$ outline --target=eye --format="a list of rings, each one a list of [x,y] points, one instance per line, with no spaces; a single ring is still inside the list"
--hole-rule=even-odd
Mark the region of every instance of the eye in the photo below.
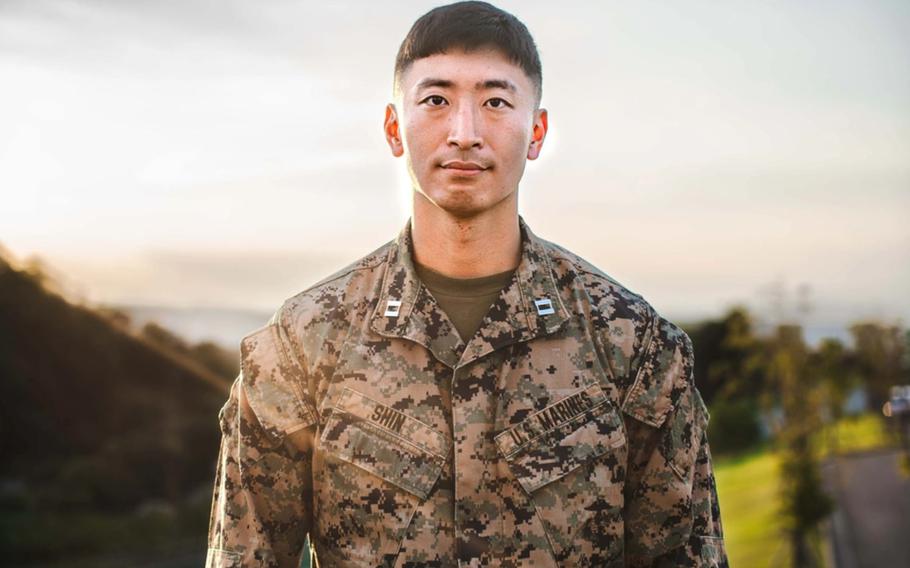
[[[427,104],[432,107],[436,107],[441,106],[447,102],[443,96],[437,95],[432,95],[425,98],[422,102]]]
[[[487,104],[496,109],[500,109],[505,108],[513,106],[503,99],[498,97],[488,99]]]

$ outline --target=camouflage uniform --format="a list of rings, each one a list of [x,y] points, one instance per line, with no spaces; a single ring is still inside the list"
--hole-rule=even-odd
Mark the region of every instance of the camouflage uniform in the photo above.
[[[706,433],[708,414],[693,381],[693,350],[687,334],[661,316],[644,300],[571,252],[533,235],[521,216],[522,258],[510,284],[504,288],[475,335],[464,345],[451,323],[414,273],[409,222],[395,240],[286,301],[268,325],[242,340],[242,370],[219,417],[223,434],[210,523],[208,567],[296,566],[306,534],[311,534],[321,566],[538,566],[727,566],[720,517]]]

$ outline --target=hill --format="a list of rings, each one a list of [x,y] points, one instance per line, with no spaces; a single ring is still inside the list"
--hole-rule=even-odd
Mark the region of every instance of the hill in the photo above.
[[[217,415],[227,396],[234,371],[213,345],[190,346],[177,342],[160,327],[146,325],[141,332],[132,331],[122,314],[106,313],[72,303],[53,291],[39,272],[22,269],[0,251],[0,450],[5,458],[0,463],[0,517],[4,525],[0,545],[6,559],[35,559],[36,546],[23,547],[6,528],[27,525],[30,520],[79,511],[113,515],[128,514],[155,504],[178,507],[193,491],[210,494],[220,437]],[[47,560],[65,551],[48,547]]]

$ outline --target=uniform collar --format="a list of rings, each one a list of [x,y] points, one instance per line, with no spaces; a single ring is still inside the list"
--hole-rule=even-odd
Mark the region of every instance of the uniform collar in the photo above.
[[[522,248],[521,259],[509,284],[504,288],[484,319],[477,333],[465,344],[458,335],[452,323],[420,280],[414,268],[410,217],[389,249],[380,297],[372,317],[371,328],[382,336],[406,338],[422,345],[432,352],[437,359],[452,368],[464,365],[502,347],[555,332],[569,317],[558,290],[549,262],[549,256],[543,242],[529,228],[523,218],[519,215]]]

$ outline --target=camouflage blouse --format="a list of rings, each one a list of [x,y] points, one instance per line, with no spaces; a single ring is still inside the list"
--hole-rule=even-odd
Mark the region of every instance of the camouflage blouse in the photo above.
[[[207,567],[298,567],[308,534],[322,567],[519,566],[551,567],[618,566],[727,566],[722,529],[706,431],[708,414],[693,381],[693,352],[690,338],[638,296],[580,257],[533,234],[521,216],[522,261],[472,338],[466,344],[415,274],[409,220],[396,239],[284,302],[267,326],[242,339],[242,369],[219,416],[222,435],[210,521]]]

